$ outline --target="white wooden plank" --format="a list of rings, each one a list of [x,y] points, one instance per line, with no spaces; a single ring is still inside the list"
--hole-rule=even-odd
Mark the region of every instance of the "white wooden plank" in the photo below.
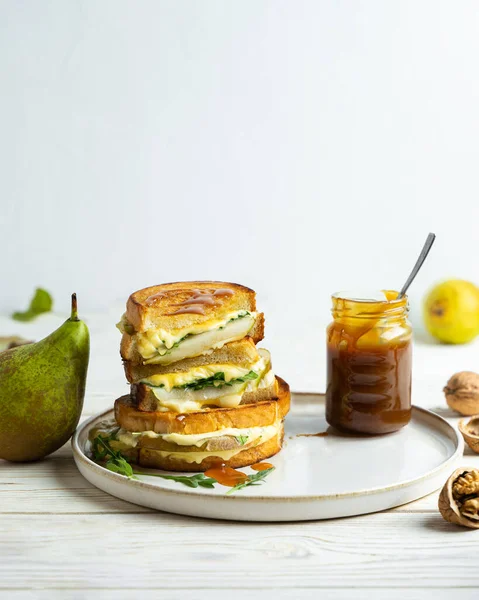
[[[81,515],[73,518],[69,515],[0,515],[0,589],[133,589],[219,589],[224,588],[251,590],[266,588],[290,589],[367,587],[422,588],[450,588],[479,586],[477,559],[479,548],[479,532],[464,530],[445,523],[439,515],[399,514],[377,514],[358,518],[298,524],[262,524],[224,523],[158,513],[114,515]]]
[[[110,512],[150,512],[150,510],[113,497],[94,487],[81,476],[71,456],[71,451],[69,447],[64,451],[70,453],[69,457],[55,454],[51,457],[36,463],[16,464],[0,462],[0,513],[6,514],[17,513],[87,513]]]
[[[308,600],[317,597],[318,591],[322,600],[386,600],[432,600],[452,600],[477,600],[478,594],[477,588],[459,588],[454,590],[453,597],[451,589],[429,588],[406,588],[396,589],[374,588],[325,588],[313,587],[306,589],[279,589],[271,587],[267,589],[232,589],[225,584],[223,589],[219,590],[205,589],[179,589],[166,591],[160,587],[149,590],[141,589],[141,600],[198,600],[201,596],[211,600],[225,600],[225,597],[232,600],[251,600],[268,600],[272,598],[276,600]],[[85,600],[85,590],[48,589],[50,590],[5,590],[3,596],[9,600]],[[97,600],[130,600],[136,597],[132,590],[117,589],[111,590],[96,590],[88,590],[88,597],[93,597]],[[0,590],[0,599],[3,594]]]

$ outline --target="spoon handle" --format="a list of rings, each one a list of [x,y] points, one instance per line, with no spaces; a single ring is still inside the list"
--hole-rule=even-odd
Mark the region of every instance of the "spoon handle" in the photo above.
[[[410,274],[400,292],[397,298],[399,299],[403,297],[419,271],[427,256],[434,242],[436,237],[434,233],[429,233],[426,240],[421,252]]]

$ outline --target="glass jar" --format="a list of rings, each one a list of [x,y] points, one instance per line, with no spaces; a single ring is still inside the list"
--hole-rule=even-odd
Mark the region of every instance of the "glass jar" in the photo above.
[[[397,300],[398,291],[383,291],[384,300],[357,299],[350,293],[338,293],[332,296],[332,308],[333,322],[327,327],[327,367],[326,420],[332,426],[342,431],[372,434],[382,434],[397,431],[409,422],[411,415],[411,398],[412,328],[407,318],[408,310],[407,296]]]

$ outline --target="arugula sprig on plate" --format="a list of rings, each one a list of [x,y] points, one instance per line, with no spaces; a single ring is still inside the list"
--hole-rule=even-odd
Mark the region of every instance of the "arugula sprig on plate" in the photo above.
[[[112,436],[105,438],[99,435],[93,440],[92,451],[95,460],[106,461],[104,465],[105,468],[113,472],[123,475],[132,479],[138,479],[135,474],[131,465],[120,452],[113,450],[110,445],[109,442]]]
[[[203,473],[199,473],[192,476],[182,476],[164,475],[149,473],[142,473],[145,475],[153,476],[157,476],[162,478],[172,480],[187,485],[188,487],[197,488],[198,486],[208,488],[214,488],[214,484],[218,482],[213,478],[206,477]]]
[[[263,470],[248,476],[248,479],[243,482],[239,483],[230,489],[226,494],[228,495],[234,493],[234,492],[249,486],[258,485],[264,482],[264,480],[269,474],[275,470],[275,467],[271,467],[271,468]]]
[[[206,477],[202,472],[191,476],[179,475],[165,475],[143,471],[135,470],[124,456],[118,451],[114,450],[111,446],[110,442],[115,439],[116,431],[108,436],[97,435],[92,442],[92,454],[95,461],[102,462],[104,467],[109,470],[118,474],[123,475],[131,479],[138,479],[137,475],[153,476],[168,480],[172,480],[192,488],[204,487],[205,488],[213,488],[217,482],[214,478]],[[247,480],[238,484],[230,489],[226,494],[231,494],[250,485],[257,485],[263,482],[266,477],[276,468],[271,466],[271,468],[249,475]]]

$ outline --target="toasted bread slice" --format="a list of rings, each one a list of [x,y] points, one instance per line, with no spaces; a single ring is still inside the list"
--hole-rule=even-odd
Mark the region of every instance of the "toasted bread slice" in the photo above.
[[[138,364],[129,360],[124,360],[124,369],[127,380],[131,383],[137,383],[141,381],[147,381],[156,375],[175,373],[185,373],[195,368],[217,364],[233,364],[239,367],[247,368],[254,363],[260,358],[252,337],[246,337],[241,340],[229,343],[211,353],[185,359],[174,363],[170,365],[162,365],[154,364],[146,365]]]
[[[276,435],[264,442],[257,445],[240,451],[227,458],[223,452],[220,457],[214,450],[206,456],[202,452],[200,460],[191,461],[191,455],[187,457],[183,452],[168,452],[146,448],[139,448],[131,451],[130,460],[146,468],[162,469],[167,471],[188,472],[206,471],[211,468],[218,467],[219,464],[234,468],[245,467],[262,461],[276,454],[281,450],[284,433],[283,425],[281,424]]]
[[[200,401],[191,400],[188,394],[185,392],[184,401],[180,399],[170,403],[164,403],[155,394],[154,389],[144,383],[134,384],[131,387],[131,397],[134,403],[140,411],[157,411],[168,405],[172,411],[176,407],[181,407],[181,413],[196,412],[199,410],[208,410],[215,407],[226,407],[230,408],[244,404],[251,404],[275,399],[278,393],[277,386],[277,382],[274,377],[272,381],[269,385],[262,387],[258,387],[250,391],[241,391],[237,394],[227,386],[223,391],[223,396],[208,397],[205,393],[205,399]],[[189,405],[194,407],[192,411],[188,410]]]
[[[250,337],[255,344],[264,338],[264,313],[256,313],[212,330],[190,335],[181,341],[177,345],[165,350],[163,355],[155,353],[154,348],[155,344],[145,340],[137,334],[131,335],[123,331],[120,348],[120,352],[122,359],[136,365],[169,365],[190,358],[201,356],[222,348],[229,343]],[[145,352],[145,344],[148,348],[148,352]]]
[[[243,429],[252,427],[267,426],[275,423],[279,419],[283,419],[289,410],[290,404],[290,393],[288,384],[277,376],[278,390],[277,398],[267,401],[241,405],[235,408],[218,408],[182,414],[170,411],[157,411],[145,412],[138,410],[130,396],[123,396],[115,401],[115,419],[120,427],[131,432],[140,432],[149,431],[161,434],[171,434],[175,433],[184,435],[208,433],[227,428]]]
[[[131,294],[127,302],[126,318],[136,332],[143,332],[153,328],[160,328],[167,331],[172,330],[187,329],[194,325],[215,319],[219,319],[233,312],[244,310],[250,312],[256,312],[255,292],[250,289],[239,284],[213,281],[193,281],[169,283],[148,287]],[[181,312],[185,310],[195,310],[196,307],[199,312]],[[196,296],[199,303],[194,302]]]

